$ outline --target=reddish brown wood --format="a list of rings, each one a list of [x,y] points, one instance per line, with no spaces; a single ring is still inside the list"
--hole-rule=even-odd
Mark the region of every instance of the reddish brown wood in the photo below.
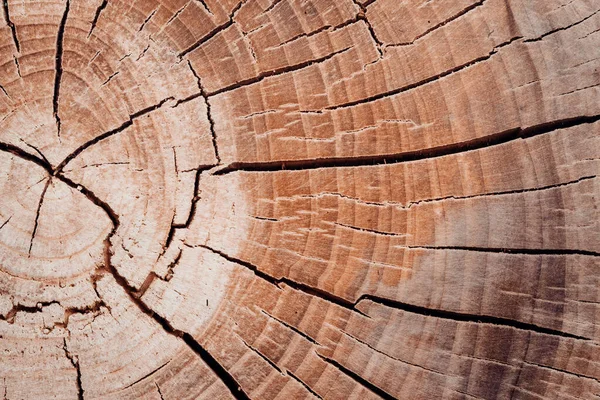
[[[0,32],[0,392],[4,399],[452,399],[590,399],[600,396],[600,328],[600,214],[600,4],[594,0],[135,0],[10,0],[3,2]]]

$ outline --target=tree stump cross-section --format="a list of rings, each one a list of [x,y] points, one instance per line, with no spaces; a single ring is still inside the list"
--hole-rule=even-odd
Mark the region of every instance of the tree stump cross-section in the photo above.
[[[5,399],[589,399],[600,397],[600,222],[600,3],[595,0],[2,0],[0,23],[0,394]]]

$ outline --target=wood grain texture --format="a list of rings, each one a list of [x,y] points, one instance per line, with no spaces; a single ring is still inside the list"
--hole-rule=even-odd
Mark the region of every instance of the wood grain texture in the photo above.
[[[600,5],[593,0],[137,0],[5,0],[0,17],[0,394],[5,399],[590,399],[600,397]]]

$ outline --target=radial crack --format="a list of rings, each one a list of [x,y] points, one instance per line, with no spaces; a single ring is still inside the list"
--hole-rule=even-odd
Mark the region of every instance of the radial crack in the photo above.
[[[516,140],[523,139],[548,133],[560,129],[564,129],[580,125],[594,123],[600,120],[600,114],[591,116],[582,116],[552,121],[525,128],[515,128],[463,142],[450,144],[437,147],[393,154],[381,154],[369,156],[324,158],[307,160],[293,160],[258,162],[238,162],[232,163],[214,172],[214,175],[222,175],[237,171],[268,171],[291,170],[305,170],[336,167],[353,167],[392,164],[415,161],[463,153],[504,144]]]
[[[66,6],[60,24],[57,39],[55,63],[55,76],[53,102],[53,114],[56,122],[58,139],[60,140],[61,135],[61,120],[59,114],[59,105],[60,89],[63,70],[62,66],[63,50],[64,33],[69,11],[70,7],[70,0],[66,0]]]
[[[322,360],[333,366],[337,368],[343,373],[351,378],[364,387],[377,395],[386,400],[396,400],[396,398],[388,393],[384,390],[369,381],[353,371],[347,368],[340,363],[332,359],[326,357],[318,353],[316,353]]]
[[[293,281],[286,278],[277,279],[261,271],[255,266],[245,261],[231,257],[220,251],[204,245],[197,246],[207,249],[229,261],[235,263],[253,271],[257,276],[269,282],[278,287],[281,282],[293,288],[360,314],[366,317],[371,318],[357,307],[362,301],[369,300],[391,308],[400,309],[412,313],[457,321],[485,323],[509,327],[517,329],[562,337],[585,340],[589,340],[589,338],[568,333],[558,330],[547,328],[532,324],[500,317],[476,314],[469,314],[430,308],[397,301],[366,294],[361,296],[354,302],[340,297],[321,289],[311,287],[307,285]]]
[[[69,351],[67,345],[66,338],[63,338],[63,348],[65,355],[70,361],[73,366],[76,370],[77,376],[77,381],[76,379],[78,391],[78,400],[84,400],[84,390],[82,385],[81,372],[79,361],[77,356],[73,356]]]
[[[103,0],[102,2],[97,9],[93,20],[91,26],[90,30],[87,36],[88,38],[92,35],[93,31],[95,28],[101,13],[106,7],[108,3],[108,0]]]
[[[35,237],[37,232],[39,221],[40,214],[41,210],[44,200],[45,195],[50,184],[52,179],[47,177],[47,180],[42,191],[36,212],[36,215],[33,228],[28,251],[28,258],[31,257],[31,254]]]
[[[112,136],[120,133],[131,126],[137,118],[141,117],[158,109],[168,102],[175,100],[173,97],[169,97],[160,101],[159,103],[141,110],[133,114],[130,114],[129,119],[117,127],[97,136],[93,139],[83,144],[66,157],[54,170],[52,174],[56,175],[61,173],[66,165],[84,151],[95,144]]]
[[[6,21],[7,25],[10,27],[12,34],[13,41],[18,52],[20,53],[20,44],[17,35],[16,28],[14,24],[11,20],[10,18],[8,0],[2,0],[4,12],[4,14]]]
[[[568,333],[560,330],[552,329],[533,324],[506,318],[487,315],[475,314],[471,314],[444,310],[416,305],[372,295],[367,294],[362,296],[356,301],[355,306],[357,306],[364,301],[371,301],[387,307],[401,310],[410,313],[443,319],[462,322],[468,322],[482,324],[489,324],[499,326],[503,326],[525,331],[532,332],[566,338],[578,339],[580,340],[589,341],[589,338]]]
[[[255,77],[240,81],[226,87],[207,93],[207,97],[212,97],[217,95],[260,82],[267,78],[283,74],[300,70],[326,61],[336,56],[346,52],[352,49],[352,47],[347,47],[345,48],[330,54],[316,59],[310,60],[297,64],[279,68],[264,72]]]
[[[204,88],[200,77],[195,70],[192,65],[189,59],[187,62],[189,67],[197,82],[197,85],[204,100],[207,110],[207,116],[209,121],[211,134],[212,136],[212,141],[216,158],[219,164],[221,164],[221,159],[219,153],[215,128],[215,123],[213,117],[212,119],[211,106],[208,97]]]
[[[246,0],[239,3],[232,11],[229,17],[228,21],[216,27],[211,31],[205,35],[199,40],[186,49],[181,52],[178,57],[181,59],[214,37],[220,32],[225,30],[233,25],[235,16],[239,10],[245,3]]]

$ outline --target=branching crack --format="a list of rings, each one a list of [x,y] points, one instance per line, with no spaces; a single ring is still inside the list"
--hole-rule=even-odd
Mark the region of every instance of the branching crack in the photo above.
[[[588,338],[568,333],[558,330],[542,327],[534,324],[522,322],[505,318],[484,315],[460,313],[414,305],[371,295],[363,295],[359,297],[357,301],[353,302],[335,295],[326,291],[308,286],[285,278],[277,279],[261,271],[255,266],[245,261],[229,256],[222,252],[205,245],[198,245],[201,247],[211,251],[229,261],[247,268],[254,272],[257,276],[269,282],[278,287],[281,282],[293,288],[360,314],[366,317],[371,318],[356,307],[363,301],[368,300],[393,308],[412,313],[457,321],[486,323],[561,337],[589,340]]]
[[[237,13],[245,3],[247,1],[245,0],[239,3],[232,11],[229,17],[228,21],[216,27],[211,31],[204,36],[198,41],[186,49],[181,52],[178,57],[181,59],[214,37],[222,31],[223,31],[230,27],[234,24],[234,19]]]
[[[138,309],[151,318],[162,327],[164,331],[176,337],[180,338],[208,365],[227,387],[235,398],[244,400],[250,399],[226,368],[221,365],[201,344],[194,339],[192,335],[184,331],[174,328],[168,320],[159,314],[155,312],[142,300],[138,297],[136,289],[128,283],[127,279],[119,273],[110,261],[111,257],[110,236],[106,241],[106,250],[105,254],[106,262],[106,267],[116,281],[123,289],[130,299],[138,308]]]
[[[158,109],[168,102],[175,100],[173,97],[169,97],[162,100],[158,103],[130,115],[128,120],[121,124],[120,126],[97,136],[93,139],[83,144],[75,150],[69,155],[54,169],[53,174],[56,175],[61,173],[66,165],[84,151],[95,144],[112,136],[120,133],[131,126],[137,118],[141,117]]]
[[[53,114],[56,122],[58,139],[60,139],[61,135],[61,120],[59,114],[59,105],[60,89],[63,70],[62,66],[63,50],[64,33],[70,7],[70,0],[67,0],[65,10],[61,20],[57,37],[57,41],[55,63],[56,61],[55,70],[54,95],[53,96]]]

